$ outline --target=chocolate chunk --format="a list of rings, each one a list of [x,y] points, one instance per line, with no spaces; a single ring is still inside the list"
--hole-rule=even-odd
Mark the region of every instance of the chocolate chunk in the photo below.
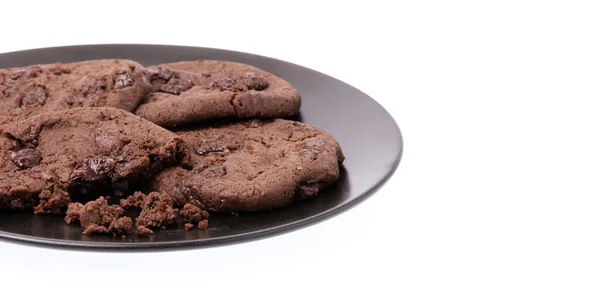
[[[247,72],[241,79],[241,83],[251,90],[255,90],[260,91],[266,89],[269,85],[269,83],[267,79],[262,75],[258,74],[254,72]]]
[[[166,66],[154,66],[156,67],[147,68],[146,70],[150,79],[151,82],[162,81],[164,85],[167,81],[172,77],[174,73],[170,67]]]
[[[16,152],[10,152],[10,156],[14,164],[18,167],[22,169],[27,169],[39,165],[42,159],[41,154],[37,150],[33,149],[23,149]]]
[[[95,143],[97,148],[105,154],[109,154],[117,152],[126,144],[131,142],[132,140],[131,138],[123,135],[120,130],[110,130],[103,128],[98,128],[95,133]]]
[[[299,155],[300,159],[303,163],[315,161],[320,153],[320,151],[319,150],[309,149],[304,149],[299,152]]]
[[[193,87],[193,83],[190,81],[181,79],[178,77],[174,78],[171,78],[166,84],[160,85],[159,89],[160,91],[173,94],[178,95],[182,92],[187,90]]]
[[[84,160],[80,167],[73,171],[73,178],[78,178],[90,181],[97,180],[104,178],[115,168],[116,162],[113,158],[105,156],[97,156]]]
[[[304,199],[311,198],[317,195],[320,189],[318,184],[302,184],[297,187],[295,194],[295,198],[298,199]]]
[[[134,82],[132,75],[133,74],[128,73],[126,74],[117,75],[115,78],[114,87],[114,89],[119,89],[131,86],[133,86]]]
[[[190,79],[182,77],[179,73],[173,71],[167,66],[158,66],[150,68],[146,70],[150,79],[150,81],[153,86],[153,91],[158,92],[158,91],[173,94],[178,95],[182,92],[187,90],[193,87],[194,83]]]
[[[230,151],[226,147],[220,146],[206,146],[204,147],[199,147],[195,149],[196,153],[197,153],[200,155],[205,155],[209,153],[213,153],[215,152],[222,153],[226,153]]]
[[[210,86],[213,89],[217,89],[221,91],[242,91],[246,88],[241,85],[236,83],[236,80],[233,79],[228,77],[224,77],[220,78],[214,79]]]

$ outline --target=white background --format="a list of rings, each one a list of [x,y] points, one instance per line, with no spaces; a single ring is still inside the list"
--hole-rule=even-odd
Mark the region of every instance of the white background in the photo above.
[[[227,3],[221,1],[182,3],[175,1],[130,4],[125,1],[65,4],[53,0],[35,4],[13,1],[1,4],[0,52],[50,46],[98,43],[149,43],[205,46],[250,52],[286,60],[329,74],[361,89],[382,104],[396,118],[405,138],[405,153],[397,173],[377,194],[352,210],[319,225],[266,240],[212,249],[152,254],[113,254],[58,251],[0,243],[0,292],[15,287],[52,293],[77,292],[93,293],[148,289],[157,293],[174,292],[260,294],[320,294],[327,290],[339,292],[356,291],[371,294],[598,294],[600,290],[599,186],[600,170],[600,10],[596,1],[420,1],[338,3],[301,1],[273,3],[258,1]]]

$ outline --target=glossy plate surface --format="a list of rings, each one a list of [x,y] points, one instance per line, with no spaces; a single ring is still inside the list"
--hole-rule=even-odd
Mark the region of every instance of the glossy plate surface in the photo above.
[[[343,82],[318,72],[296,65],[271,58],[238,52],[206,48],[156,45],[87,45],[38,49],[0,54],[0,68],[59,62],[65,63],[93,59],[118,58],[134,60],[146,66],[170,62],[200,59],[216,59],[247,63],[271,72],[288,81],[300,91],[302,98],[301,114],[298,119],[332,134],[340,143],[346,157],[340,183],[324,191],[315,199],[297,203],[271,212],[245,213],[238,216],[212,214],[208,230],[185,231],[182,226],[155,231],[156,235],[148,237],[131,236],[127,238],[99,235],[87,236],[81,234],[81,228],[78,224],[72,225],[65,224],[62,216],[35,215],[30,212],[0,212],[0,236],[3,240],[34,245],[86,250],[155,250],[195,248],[228,244],[272,236],[316,223],[345,211],[371,195],[392,175],[401,160],[403,144],[400,130],[388,112],[366,94]]]

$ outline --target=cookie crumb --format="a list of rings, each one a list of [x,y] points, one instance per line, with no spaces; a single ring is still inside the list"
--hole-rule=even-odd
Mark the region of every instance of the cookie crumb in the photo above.
[[[142,210],[136,220],[136,226],[153,227],[163,227],[161,226],[177,224],[178,210],[173,208],[173,198],[166,194],[156,192],[152,192],[143,199],[142,205]]]
[[[121,207],[125,209],[136,208],[141,208],[144,198],[146,198],[146,195],[138,191],[137,191],[132,195],[130,196],[125,199],[121,199],[119,202]]]
[[[202,220],[203,219],[207,219],[209,215],[207,211],[201,209],[197,206],[193,204],[189,203],[186,203],[180,213],[180,215],[183,216],[185,222],[198,222]]]
[[[129,217],[121,217],[111,223],[108,229],[111,232],[116,235],[121,235],[122,237],[126,237],[126,235],[130,233],[133,225],[133,220]]]
[[[148,236],[154,234],[154,232],[150,229],[144,226],[138,226],[137,228],[136,235],[139,236]]]
[[[72,203],[68,205],[67,214],[65,218],[65,223],[70,224],[79,219],[81,225],[84,229],[83,234],[85,235],[97,233],[107,233],[112,232],[115,234],[123,235],[128,234],[133,223],[130,217],[123,217],[119,218],[123,212],[122,208],[116,205],[108,205],[106,198],[102,197],[95,200],[90,201],[84,205],[80,203]]]
[[[204,230],[208,228],[208,220],[203,220],[198,223],[198,229]]]

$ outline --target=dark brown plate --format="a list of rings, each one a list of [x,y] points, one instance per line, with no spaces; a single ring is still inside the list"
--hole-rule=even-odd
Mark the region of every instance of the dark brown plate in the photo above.
[[[209,229],[186,231],[180,226],[156,231],[156,235],[148,237],[131,236],[126,238],[98,235],[90,236],[82,235],[80,225],[65,225],[62,216],[35,215],[30,212],[0,212],[0,239],[34,245],[87,250],[153,250],[195,248],[228,244],[272,236],[314,224],[341,213],[369,197],[392,175],[400,161],[403,145],[400,130],[389,113],[370,97],[353,87],[329,76],[297,65],[266,57],[238,52],[206,48],[156,45],[87,45],[38,49],[0,54],[0,68],[23,66],[34,64],[61,62],[65,63],[92,59],[115,58],[132,59],[146,66],[163,63],[199,59],[216,59],[247,63],[273,73],[288,81],[298,89],[302,96],[302,110],[298,119],[328,132],[338,139],[347,158],[342,169],[341,181],[315,199],[296,203],[281,209],[268,212],[241,214],[237,216],[211,214]]]

